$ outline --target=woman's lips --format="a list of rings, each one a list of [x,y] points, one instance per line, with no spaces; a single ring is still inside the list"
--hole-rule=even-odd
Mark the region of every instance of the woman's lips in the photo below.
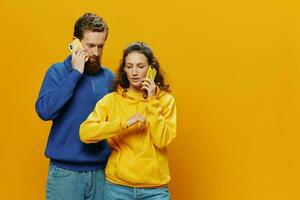
[[[137,82],[141,79],[139,78],[132,78],[130,79],[134,82]]]

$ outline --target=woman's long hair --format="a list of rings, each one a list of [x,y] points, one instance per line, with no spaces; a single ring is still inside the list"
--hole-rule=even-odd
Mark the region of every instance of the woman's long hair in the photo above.
[[[169,85],[166,84],[164,80],[163,74],[160,68],[159,62],[158,61],[155,57],[150,47],[146,44],[142,42],[134,42],[136,43],[131,43],[128,47],[123,50],[123,56],[121,62],[120,60],[120,65],[116,73],[116,76],[114,84],[114,91],[118,91],[117,90],[119,86],[123,88],[125,93],[129,87],[129,82],[127,78],[126,73],[124,70],[125,66],[125,62],[127,55],[131,53],[132,52],[138,52],[144,54],[147,59],[149,65],[153,67],[158,71],[154,80],[155,84],[160,88],[160,90],[167,92],[170,92]],[[145,95],[144,96],[146,99]]]

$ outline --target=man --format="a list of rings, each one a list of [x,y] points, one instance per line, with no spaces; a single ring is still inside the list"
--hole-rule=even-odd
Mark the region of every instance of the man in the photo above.
[[[91,13],[86,13],[76,21],[74,29],[74,38],[78,38],[84,47],[66,58],[64,62],[54,64],[50,67],[45,76],[36,104],[36,111],[41,119],[53,121],[46,149],[45,154],[50,160],[50,165],[48,174],[46,195],[47,199],[62,200],[82,200],[103,199],[103,191],[105,182],[104,175],[104,170],[110,151],[108,146],[105,141],[94,144],[83,144],[79,138],[79,126],[93,110],[95,105],[105,94],[109,93],[114,76],[112,72],[106,68],[101,66],[101,58],[103,49],[108,33],[108,27],[101,17]]]

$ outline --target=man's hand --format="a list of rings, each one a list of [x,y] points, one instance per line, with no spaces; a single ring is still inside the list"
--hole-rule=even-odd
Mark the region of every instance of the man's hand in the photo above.
[[[77,70],[82,74],[84,70],[85,63],[88,59],[88,52],[85,50],[81,50],[81,49],[76,52],[77,53],[72,53],[72,65],[73,69],[76,69]]]

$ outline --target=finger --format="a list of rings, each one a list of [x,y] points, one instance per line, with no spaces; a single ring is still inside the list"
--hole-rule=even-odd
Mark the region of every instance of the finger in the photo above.
[[[136,118],[139,122],[140,120],[140,113],[137,113],[136,116]]]
[[[74,60],[73,58],[74,63],[78,63],[78,61],[80,58],[80,52],[78,51],[77,50],[74,54]]]
[[[140,114],[138,115],[139,119],[140,122],[144,122],[145,121],[145,117],[142,115]]]
[[[149,88],[149,86],[144,85],[140,88],[143,90],[144,88],[144,90],[148,90]]]
[[[143,82],[147,82],[150,83],[151,81],[149,80],[152,80],[148,78],[144,78],[143,81]]]
[[[141,82],[143,83],[140,85],[145,86],[149,87],[150,85],[150,83],[146,82]]]
[[[149,81],[148,81],[150,85],[155,85],[155,83],[153,79],[149,79]]]
[[[145,123],[140,123],[140,131],[143,131],[145,128]]]
[[[81,51],[80,55],[79,55],[81,60],[84,61],[86,61],[86,59],[88,56],[87,52]]]
[[[80,54],[83,58],[84,57],[88,56],[88,52],[86,50],[82,50],[82,48],[79,53],[79,56]]]
[[[150,81],[151,85],[154,85],[155,83],[154,79],[151,79]]]
[[[143,116],[140,117],[140,122],[144,123],[145,121],[145,117]]]
[[[144,86],[140,88],[143,90],[147,90],[148,92],[149,88],[150,87]]]
[[[144,84],[142,83],[147,83],[149,87],[153,86],[157,86],[156,85],[153,79],[146,79],[141,83]]]
[[[72,53],[72,56],[75,60],[80,54],[81,50],[80,49],[78,50],[77,51]]]
[[[137,113],[136,118],[137,121],[141,122],[142,116],[140,113]]]
[[[76,52],[77,57],[79,54],[80,56],[80,54],[82,50],[80,49],[79,48]]]
[[[85,62],[88,61],[89,57],[89,56],[88,52],[85,52],[84,56],[84,60]]]
[[[88,52],[86,50],[82,50],[81,53],[82,57],[86,62],[89,56]]]
[[[148,85],[143,85],[142,84],[141,89],[147,89],[148,91],[149,87]]]
[[[75,59],[76,53],[74,52],[72,52],[72,61]]]

